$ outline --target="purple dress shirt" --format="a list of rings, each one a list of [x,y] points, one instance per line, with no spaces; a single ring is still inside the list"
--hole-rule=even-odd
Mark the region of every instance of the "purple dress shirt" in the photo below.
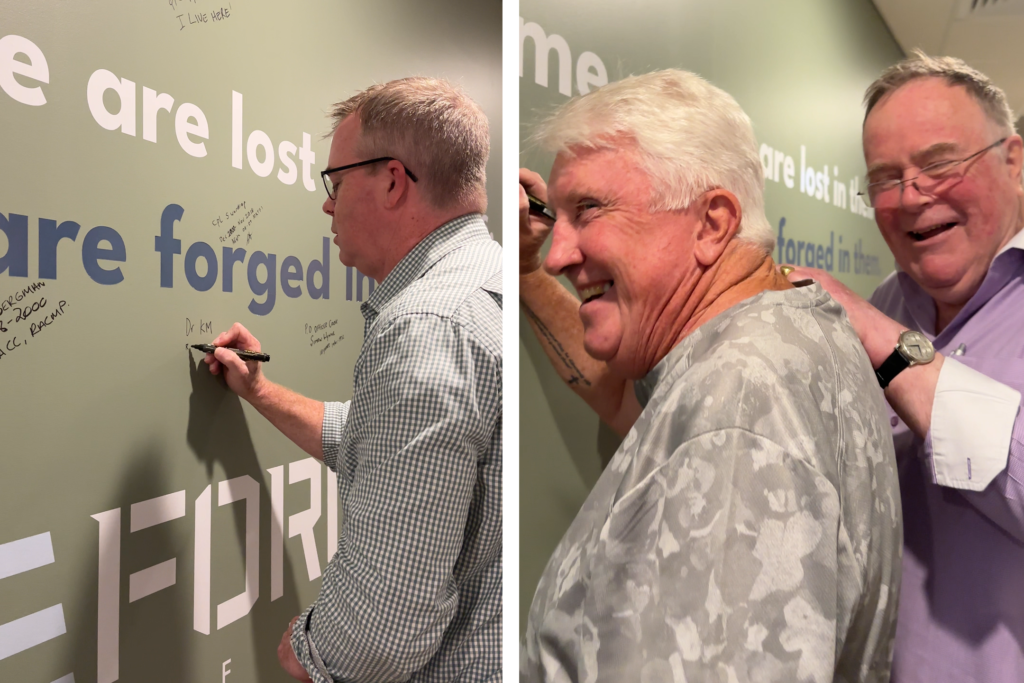
[[[980,289],[944,331],[935,335],[935,302],[904,272],[893,273],[876,291],[870,301],[889,316],[927,335],[947,360],[940,374],[931,430],[924,441],[916,436],[895,415],[891,415],[905,517],[903,573],[892,680],[898,683],[1024,681],[1024,424],[1018,391],[1024,391],[1024,231],[996,257]],[[947,367],[960,378],[942,393]],[[964,355],[952,355],[963,344]]]

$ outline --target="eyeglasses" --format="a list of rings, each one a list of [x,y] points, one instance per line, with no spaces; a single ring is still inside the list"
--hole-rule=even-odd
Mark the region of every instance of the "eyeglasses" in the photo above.
[[[413,182],[418,182],[417,177],[400,161],[392,157],[382,157],[342,166],[322,171],[321,174],[327,194],[331,200],[336,200],[337,186],[330,181],[328,177],[330,174],[383,161],[399,161],[403,166],[404,171]]]
[[[907,179],[889,179],[866,184],[866,192],[858,192],[857,195],[870,207],[880,208],[878,206],[895,205],[900,199],[904,186],[912,182],[919,192],[933,194],[942,191],[944,183],[962,177],[966,171],[962,169],[961,165],[1004,143],[1008,138],[1004,137],[979,151],[964,158],[939,161],[920,169],[918,175]],[[900,191],[898,194],[893,193],[898,187]]]

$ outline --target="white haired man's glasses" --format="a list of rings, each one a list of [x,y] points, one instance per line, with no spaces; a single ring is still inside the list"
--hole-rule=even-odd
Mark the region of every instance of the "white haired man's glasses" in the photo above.
[[[941,192],[953,181],[962,178],[966,170],[965,163],[1004,143],[1009,137],[1005,137],[964,158],[939,161],[920,169],[918,175],[907,179],[893,178],[867,183],[865,192],[856,193],[869,207],[880,208],[892,208],[900,203],[905,184],[912,183],[919,192],[931,195]]]

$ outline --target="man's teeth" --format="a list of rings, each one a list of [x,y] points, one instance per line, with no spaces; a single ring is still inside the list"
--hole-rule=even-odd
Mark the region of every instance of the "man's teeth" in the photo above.
[[[949,223],[940,224],[919,232],[911,232],[910,234],[914,239],[919,241],[924,239],[934,232],[941,229],[952,227],[957,224],[954,221]]]
[[[580,295],[584,302],[590,299],[601,295],[608,291],[613,283],[611,282],[604,282],[604,283],[593,285],[580,290]]]

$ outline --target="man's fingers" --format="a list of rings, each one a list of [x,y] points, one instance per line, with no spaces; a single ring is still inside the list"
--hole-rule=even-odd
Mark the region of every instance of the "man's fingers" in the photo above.
[[[215,355],[211,353],[212,354],[205,354],[203,360],[207,364],[209,368],[210,373],[215,375],[220,373],[220,363],[216,360]]]
[[[217,361],[231,371],[234,371],[243,377],[248,375],[248,368],[245,362],[235,353],[222,348],[215,349],[214,355]],[[213,371],[211,364],[211,373]]]
[[[231,332],[234,333],[234,348],[238,348],[255,351],[261,351],[260,342],[240,323],[236,322],[231,328]]]
[[[528,169],[521,168],[519,174],[520,185],[524,188],[527,193],[547,204],[548,202],[548,196],[546,184],[540,175]]]
[[[245,349],[255,351],[260,351],[261,347],[259,342],[241,323],[235,322],[229,330],[221,333],[211,342],[214,346]]]

